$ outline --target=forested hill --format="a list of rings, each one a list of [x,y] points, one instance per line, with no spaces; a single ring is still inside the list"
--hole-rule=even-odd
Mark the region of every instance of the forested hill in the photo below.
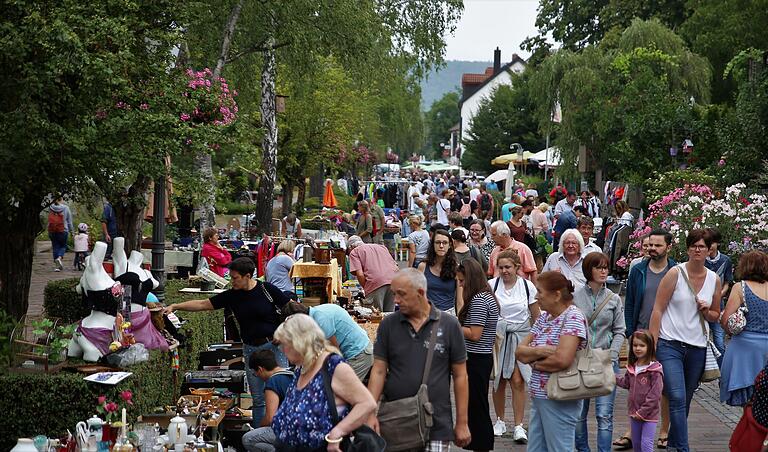
[[[435,100],[439,100],[444,94],[453,90],[460,89],[461,81],[461,77],[463,73],[483,73],[487,67],[492,66],[492,62],[450,60],[437,72],[433,70],[421,81],[422,97],[422,110],[427,111]]]

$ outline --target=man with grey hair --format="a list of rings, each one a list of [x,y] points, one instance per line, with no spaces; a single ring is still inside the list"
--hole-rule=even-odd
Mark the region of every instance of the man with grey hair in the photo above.
[[[433,327],[437,328],[434,351],[427,382],[429,400],[433,407],[433,425],[429,433],[429,441],[423,451],[448,451],[452,440],[460,448],[470,443],[471,436],[468,426],[468,379],[466,369],[467,352],[461,327],[456,317],[439,312],[426,298],[427,282],[423,273],[412,268],[399,271],[392,281],[392,288],[399,310],[383,319],[378,329],[374,349],[374,361],[369,380],[368,389],[377,401],[383,396],[387,402],[415,396],[420,387]],[[453,381],[456,412],[456,423],[452,423],[452,415],[450,391],[451,377]],[[380,424],[374,414],[367,423],[378,430]]]
[[[354,274],[365,292],[367,303],[375,305],[379,309],[386,312],[394,311],[394,302],[390,286],[391,281],[398,269],[397,264],[394,260],[385,246],[379,244],[365,243],[359,236],[351,236],[348,241],[350,272]]]
[[[525,243],[517,241],[511,237],[509,226],[503,220],[498,220],[491,224],[490,230],[492,239],[496,245],[490,255],[488,273],[489,276],[495,277],[499,276],[497,268],[495,266],[498,255],[503,251],[509,249],[515,250],[520,258],[521,262],[521,266],[518,270],[518,275],[535,283],[537,274],[537,267],[531,250]]]

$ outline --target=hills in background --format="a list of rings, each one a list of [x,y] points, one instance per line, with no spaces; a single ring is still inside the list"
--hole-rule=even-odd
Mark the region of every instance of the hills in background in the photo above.
[[[470,61],[450,60],[445,62],[445,66],[437,70],[433,69],[427,75],[421,82],[421,105],[422,111],[427,111],[435,101],[440,99],[445,94],[451,91],[460,90],[462,73],[483,73],[486,68],[494,64],[490,61]]]

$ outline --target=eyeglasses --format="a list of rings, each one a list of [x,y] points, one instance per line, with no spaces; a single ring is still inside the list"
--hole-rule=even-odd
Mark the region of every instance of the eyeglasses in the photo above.
[[[693,245],[689,248],[696,251],[707,250],[709,247],[705,245]]]
[[[444,247],[449,246],[449,242],[447,241],[435,241],[434,244],[439,247]]]

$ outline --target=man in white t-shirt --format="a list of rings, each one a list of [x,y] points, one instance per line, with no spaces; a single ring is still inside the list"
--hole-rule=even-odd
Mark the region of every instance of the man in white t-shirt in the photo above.
[[[448,226],[448,214],[450,211],[450,202],[447,198],[450,189],[444,188],[440,195],[435,206],[435,209],[437,213],[437,219],[438,223]]]
[[[409,211],[413,213],[417,210],[417,206],[415,200],[419,197],[420,193],[419,189],[417,186],[416,182],[411,182],[407,192],[408,206]]]
[[[479,188],[479,185],[475,184],[473,188],[470,191],[470,200],[475,200],[476,202],[481,192]]]

